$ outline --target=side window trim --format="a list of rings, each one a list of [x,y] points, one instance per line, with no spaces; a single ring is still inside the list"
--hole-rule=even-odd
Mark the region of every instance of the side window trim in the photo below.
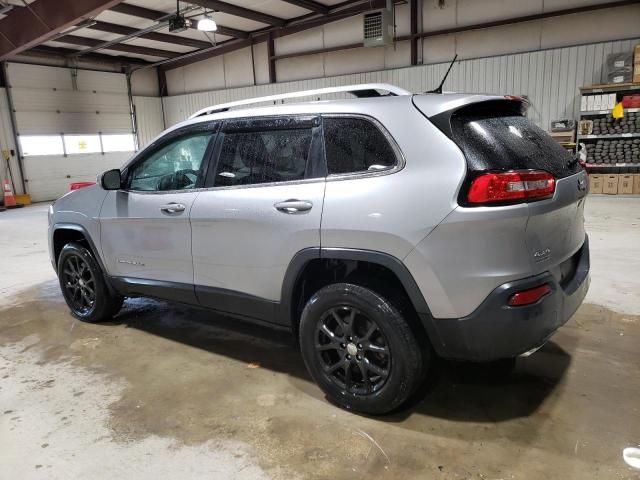
[[[122,172],[122,176],[126,179],[123,190],[128,192],[148,194],[163,194],[181,192],[185,190],[149,191],[131,190],[130,186],[132,179],[130,173],[134,167],[168,145],[186,137],[196,134],[210,132],[211,137],[205,150],[201,168],[203,173],[196,185],[195,189],[199,189],[203,188],[210,167],[213,149],[220,131],[221,122],[216,120],[204,123],[200,123],[194,124],[174,130],[165,135],[148,146],[136,155],[133,160],[126,165]]]
[[[375,118],[368,115],[357,113],[329,113],[321,115],[323,120],[322,146],[324,161],[324,168],[327,173],[326,177],[327,181],[334,181],[366,177],[389,175],[397,172],[401,170],[405,167],[405,157],[397,142],[384,126]],[[330,118],[353,119],[361,119],[369,122],[382,134],[394,153],[396,158],[395,164],[391,167],[379,170],[369,171],[360,171],[345,173],[340,173],[332,174],[328,173],[328,165],[326,157],[326,150],[324,130],[324,120]]]
[[[322,130],[322,119],[321,115],[298,114],[294,115],[285,115],[258,117],[247,117],[224,120],[221,125],[211,152],[209,168],[205,177],[203,188],[217,190],[222,189],[255,188],[277,185],[282,185],[320,181],[324,181],[327,174],[326,163],[324,156],[324,144]],[[243,185],[225,186],[214,186],[215,178],[219,165],[221,151],[226,132],[241,132],[286,129],[311,128],[311,142],[304,179],[279,182],[259,183]],[[289,123],[281,123],[281,119],[289,119]]]

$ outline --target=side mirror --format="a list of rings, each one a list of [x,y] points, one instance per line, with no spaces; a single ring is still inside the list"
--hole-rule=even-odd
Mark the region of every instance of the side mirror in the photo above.
[[[104,172],[101,177],[100,183],[103,189],[108,190],[116,190],[120,189],[122,185],[121,174],[120,169],[115,169]]]

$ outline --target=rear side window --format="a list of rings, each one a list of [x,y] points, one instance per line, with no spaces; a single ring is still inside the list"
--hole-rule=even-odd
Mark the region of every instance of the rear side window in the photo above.
[[[368,120],[360,118],[338,118],[328,117],[323,119],[323,124],[326,160],[329,174],[345,174],[358,172],[377,171],[393,168],[397,162],[396,154],[385,136],[378,127]]]
[[[300,180],[305,178],[312,136],[311,128],[297,128],[295,129],[277,129],[271,130],[227,132],[224,136],[213,186],[225,186],[246,185]]]
[[[547,171],[559,179],[577,173],[581,168],[578,162],[572,162],[572,156],[545,132],[530,121],[511,106],[514,102],[499,101],[478,103],[454,112],[450,121],[452,138],[465,154],[469,170],[474,171],[497,170],[535,169]]]

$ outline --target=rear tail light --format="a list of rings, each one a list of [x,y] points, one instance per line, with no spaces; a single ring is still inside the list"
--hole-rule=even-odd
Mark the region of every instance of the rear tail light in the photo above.
[[[508,303],[509,306],[520,306],[529,305],[535,303],[542,298],[551,292],[551,288],[549,284],[545,284],[538,287],[521,291],[514,294],[509,298]]]
[[[505,172],[490,172],[482,174],[474,179],[470,185],[467,197],[467,201],[472,204],[485,204],[509,202],[514,203],[522,201],[539,200],[552,197],[555,190],[555,179],[549,172],[536,170],[521,170]]]

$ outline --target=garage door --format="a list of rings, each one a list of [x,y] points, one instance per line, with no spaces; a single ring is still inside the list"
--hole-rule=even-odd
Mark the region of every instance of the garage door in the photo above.
[[[131,122],[126,77],[122,74],[20,64],[7,64],[8,81],[11,85],[18,133],[23,158],[24,172],[27,190],[34,201],[53,200],[68,191],[70,182],[95,181],[96,174],[111,168],[117,168],[131,156],[135,148]]]

